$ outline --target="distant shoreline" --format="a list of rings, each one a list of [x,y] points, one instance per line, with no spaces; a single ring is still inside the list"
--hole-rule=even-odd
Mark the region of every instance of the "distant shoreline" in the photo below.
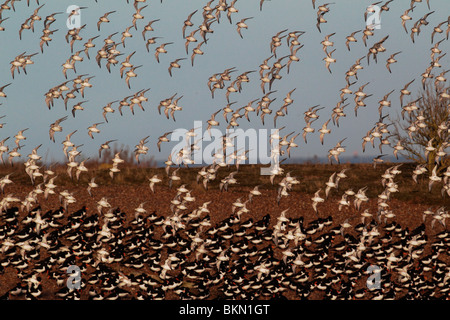
[[[315,157],[301,158],[295,157],[297,158],[288,158],[281,164],[328,164],[329,162],[327,157]],[[356,164],[369,164],[373,163],[372,160],[375,156],[350,156],[346,157],[340,157],[340,163],[343,164],[347,163]],[[392,163],[399,163],[414,162],[402,157],[396,158],[393,156],[386,155],[383,159],[385,162]],[[164,162],[167,160],[154,160],[157,168],[165,167]],[[189,167],[200,167],[208,164],[197,164],[189,165]],[[256,164],[263,166],[268,166],[268,164]],[[333,158],[333,163],[337,163],[334,160]]]

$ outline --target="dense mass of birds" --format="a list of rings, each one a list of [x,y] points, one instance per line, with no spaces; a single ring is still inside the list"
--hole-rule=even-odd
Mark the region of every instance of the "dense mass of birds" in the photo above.
[[[368,209],[361,213],[361,222],[353,225],[347,220],[334,228],[332,216],[317,218],[305,224],[303,217],[292,219],[287,209],[277,216],[268,214],[257,220],[244,218],[242,204],[236,202],[234,214],[217,223],[212,223],[207,201],[187,215],[176,212],[168,216],[146,211],[143,203],[135,209],[134,218],[126,219],[127,214],[119,209],[105,210],[106,201],[101,201],[97,212],[88,211],[85,207],[77,211],[68,212],[61,208],[43,213],[40,207],[34,208],[19,220],[19,207],[9,208],[1,218],[1,273],[8,267],[17,271],[18,282],[3,295],[3,299],[24,298],[31,299],[50,298],[44,286],[50,280],[56,282],[57,289],[53,293],[56,298],[105,300],[126,299],[284,299],[287,294],[294,299],[309,299],[313,294],[324,299],[449,299],[450,273],[448,262],[450,236],[445,224],[445,211],[441,207],[435,212],[428,210],[424,213],[424,223],[412,230],[399,224],[389,214],[373,219]],[[177,198],[194,201],[181,186],[177,191]],[[435,234],[430,238],[426,233],[428,219],[433,219]]]
[[[332,229],[333,217],[320,217],[320,208],[332,191],[338,191],[339,181],[346,178],[345,170],[333,173],[310,200],[317,219],[307,224],[300,218],[289,218],[287,210],[276,216],[267,215],[259,221],[246,218],[247,205],[261,194],[259,185],[250,191],[247,199],[239,198],[232,205],[231,215],[219,223],[212,225],[207,201],[192,211],[188,206],[196,201],[189,188],[190,181],[183,181],[179,175],[180,166],[194,164],[193,155],[199,141],[194,128],[186,132],[186,146],[169,155],[165,164],[167,177],[156,175],[148,178],[150,196],[167,179],[169,188],[176,189],[169,215],[146,211],[145,203],[140,203],[131,222],[125,219],[126,213],[112,206],[106,197],[97,200],[97,211],[70,210],[78,203],[73,193],[59,188],[55,171],[41,164],[40,145],[31,150],[23,164],[34,188],[23,200],[8,192],[14,172],[1,178],[0,274],[8,267],[16,268],[20,282],[2,297],[20,296],[33,299],[42,295],[42,278],[47,275],[62,287],[55,296],[67,299],[80,299],[82,290],[89,290],[89,298],[96,299],[139,298],[164,299],[169,291],[182,299],[201,299],[220,297],[232,299],[281,298],[286,291],[294,292],[297,298],[308,298],[315,289],[328,299],[449,298],[450,272],[447,256],[450,240],[447,224],[449,213],[443,206],[423,212],[423,224],[412,231],[395,222],[395,214],[389,207],[390,196],[400,190],[395,178],[401,171],[401,165],[391,166],[381,177],[384,190],[378,197],[378,209],[375,213],[365,208],[367,188],[345,190],[336,206],[338,211],[353,205],[361,216],[361,224],[346,222]],[[112,75],[116,64],[120,66],[119,75],[132,94],[106,103],[101,112],[104,120],[68,133],[62,144],[69,178],[78,181],[90,172],[79,146],[71,140],[73,135],[85,134],[93,140],[98,137],[109,116],[117,110],[122,117],[128,107],[133,116],[138,106],[143,112],[149,88],[134,91],[140,66],[132,63],[135,51],[129,51],[125,42],[136,32],[142,32],[143,44],[148,52],[153,51],[157,63],[165,63],[161,58],[174,42],[159,41],[156,19],[143,24],[146,0],[135,0],[131,25],[102,39],[100,35],[93,36],[82,45],[84,25],[67,31],[65,38],[72,54],[60,67],[65,80],[43,93],[46,107],[51,111],[61,99],[68,114],[50,123],[49,138],[54,143],[63,130],[62,123],[71,116],[75,118],[84,111],[85,95],[93,86],[95,74],[76,74],[76,64],[94,58],[93,49],[98,48],[95,59],[100,69],[103,63]],[[240,71],[231,67],[210,76],[206,83],[213,98],[221,91],[225,94],[227,105],[213,113],[207,122],[208,130],[221,124],[216,118],[221,111],[229,129],[238,127],[242,118],[251,122],[250,113],[256,113],[264,126],[266,117],[272,116],[275,128],[278,119],[288,114],[296,88],[287,92],[279,110],[272,110],[274,83],[293,71],[294,63],[300,62],[301,38],[306,32],[284,29],[271,37],[270,54],[259,66],[261,96],[236,109],[230,97],[241,92],[256,70]],[[213,35],[215,24],[226,22],[236,25],[237,34],[243,39],[253,17],[234,18],[239,12],[239,1],[211,0],[202,8],[189,13],[180,26],[192,67]],[[362,84],[357,91],[349,88],[357,82],[364,58],[370,63],[377,63],[389,39],[388,34],[370,47],[366,56],[357,59],[345,75],[346,86],[340,90],[340,100],[318,132],[321,144],[331,132],[330,121],[336,126],[345,114],[348,96],[353,94],[355,117],[371,95],[364,90],[369,83]],[[220,191],[225,192],[238,183],[239,165],[248,160],[249,150],[234,150],[233,137],[224,135],[221,149],[214,153],[214,163],[198,170],[197,181],[206,189],[217,177],[218,170],[235,166],[236,170],[219,181]],[[443,198],[450,196],[450,167],[442,172],[437,172],[447,156],[449,121],[440,124],[438,135],[428,142],[427,154],[435,156],[431,174],[425,165],[419,165],[411,174],[411,183],[417,183],[417,177],[428,173],[428,191],[439,187]],[[36,10],[22,24],[18,34],[35,31],[35,22],[44,21],[39,52],[21,52],[10,63],[12,80],[34,66],[33,57],[44,52],[56,31],[50,27],[62,12],[51,13],[44,19],[39,14],[46,6],[36,1]],[[439,101],[449,104],[449,92],[439,60],[445,55],[439,46],[450,37],[450,18],[437,23],[431,34],[431,57],[429,65],[421,76],[423,87],[433,79]],[[391,107],[393,89],[379,101],[379,119],[362,140],[362,149],[379,141],[380,155],[373,159],[374,167],[383,161],[382,147],[391,147],[395,156],[405,148],[400,141],[392,147],[385,109]],[[304,112],[305,126],[301,132],[280,133],[285,127],[278,128],[269,138],[280,143],[272,152],[272,158],[288,155],[299,146],[294,140],[301,134],[306,145],[323,108],[317,105]],[[413,78],[400,92],[402,116],[407,115],[412,121],[407,133],[412,136],[425,125],[426,115],[417,112],[417,100],[405,104]],[[15,134],[13,148],[5,144],[12,136],[0,140],[0,156],[7,155],[9,165],[16,171],[29,128],[24,128]],[[270,181],[279,188],[276,200],[279,204],[300,181],[279,165],[271,172]],[[175,121],[175,112],[184,110],[179,102],[184,96],[176,93],[158,103],[158,112]],[[368,290],[366,285],[356,290],[356,284],[371,275],[366,271],[372,264],[380,267],[382,289]],[[331,32],[322,41],[325,67],[331,75],[335,59]],[[368,25],[365,30],[357,30],[345,39],[349,53],[360,32],[365,48],[377,30]],[[313,8],[317,10],[317,28],[320,34],[335,2],[319,5],[312,1]],[[413,43],[435,13],[431,11],[415,22],[409,32]],[[70,265],[80,266],[79,290],[65,286]],[[15,9],[16,1],[8,0],[0,6],[0,31],[8,30],[6,13]],[[120,173],[124,160],[120,150],[114,156],[108,169],[111,180]],[[150,150],[147,135],[136,144],[134,153],[137,164]],[[344,138],[328,151],[328,161],[339,163],[339,156],[345,152]],[[62,207],[43,213],[39,202],[58,196]],[[400,19],[407,34],[410,15],[421,1],[413,1]],[[168,64],[168,73],[172,78],[188,57],[179,57]],[[101,16],[97,24],[98,31],[119,12],[112,10]],[[388,73],[395,73],[396,51],[385,60]],[[95,198],[96,176],[90,176],[85,192]],[[156,146],[161,152],[161,144],[170,142],[171,130],[158,137]],[[116,139],[110,139],[99,145],[98,159]],[[434,235],[432,239],[426,235],[425,222],[430,221]],[[0,87],[0,100],[7,97],[8,83]],[[76,17],[85,7],[78,7],[69,14],[69,19]],[[380,14],[388,13],[391,0],[382,5]],[[280,56],[280,47],[289,48],[289,54]],[[201,15],[203,19],[198,27],[192,20]],[[264,9],[264,1],[260,1],[260,10]],[[148,267],[151,272],[139,272]]]

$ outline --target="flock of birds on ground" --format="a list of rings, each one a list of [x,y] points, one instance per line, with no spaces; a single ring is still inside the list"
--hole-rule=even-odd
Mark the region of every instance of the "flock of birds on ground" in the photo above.
[[[366,188],[345,191],[337,204],[338,210],[353,205],[360,214],[361,223],[353,226],[348,220],[332,229],[333,218],[319,216],[320,206],[346,177],[345,170],[333,173],[311,199],[311,206],[319,217],[305,225],[303,218],[290,218],[288,209],[275,218],[268,215],[257,221],[245,218],[248,203],[261,194],[259,185],[250,191],[247,199],[240,198],[233,202],[231,216],[213,226],[207,201],[193,211],[188,208],[196,199],[178,174],[181,165],[191,165],[198,142],[194,128],[186,132],[186,146],[169,156],[165,163],[167,178],[156,175],[148,178],[151,193],[156,193],[159,185],[166,179],[171,190],[178,181],[169,216],[148,213],[143,202],[135,210],[134,220],[127,221],[125,213],[111,205],[108,198],[99,198],[97,211],[89,214],[85,206],[76,212],[68,209],[77,202],[72,192],[58,190],[57,175],[51,168],[40,165],[39,145],[32,150],[23,164],[34,188],[24,200],[7,193],[13,173],[0,178],[0,187],[4,195],[0,202],[0,276],[8,266],[17,270],[20,282],[1,297],[23,296],[30,299],[41,298],[43,276],[55,280],[60,287],[55,296],[65,299],[80,299],[86,287],[90,299],[164,299],[170,291],[181,299],[203,299],[221,297],[228,299],[283,298],[286,291],[294,292],[298,298],[308,298],[316,289],[327,299],[405,299],[449,298],[450,270],[447,262],[450,237],[446,222],[450,216],[445,206],[423,212],[423,224],[412,231],[395,222],[395,214],[389,207],[390,196],[400,190],[395,178],[401,171],[401,164],[388,168],[381,177],[384,190],[378,197],[378,209],[375,214],[362,206],[369,201]],[[209,130],[220,125],[216,117],[221,111],[229,129],[238,127],[240,118],[249,119],[252,112],[260,116],[263,126],[266,117],[272,114],[275,128],[277,119],[288,114],[296,88],[288,91],[279,110],[273,112],[270,106],[277,98],[271,98],[275,81],[292,71],[293,63],[300,61],[301,37],[306,32],[284,29],[273,36],[270,45],[271,55],[259,65],[262,97],[234,110],[230,96],[240,92],[256,70],[248,70],[234,77],[235,66],[209,76],[207,84],[213,98],[220,91],[225,91],[227,106],[214,112],[207,122]],[[158,18],[139,28],[139,22],[144,19],[145,0],[135,0],[131,25],[120,34],[116,32],[105,38],[95,57],[100,69],[104,61],[109,74],[120,64],[120,75],[130,90],[141,65],[134,66],[132,59],[136,51],[125,53],[127,38],[133,37],[133,31],[141,30],[147,52],[153,50],[157,63],[162,63],[161,57],[173,42],[158,43],[161,37],[148,37],[149,33],[157,32]],[[91,57],[100,35],[88,39],[79,51],[78,45],[83,39],[85,25],[67,31],[66,38],[72,54],[62,65],[62,73],[66,80],[44,93],[46,106],[51,110],[58,99],[64,101],[65,110],[74,102],[71,112],[74,119],[82,111],[87,100],[77,101],[79,93],[84,100],[95,76],[89,74],[77,75],[75,65]],[[191,52],[191,66],[214,32],[214,24],[224,20],[235,24],[238,35],[244,39],[252,16],[233,23],[233,17],[239,12],[238,1],[212,0],[205,4],[202,13],[195,9],[181,25],[187,55],[191,44],[199,43]],[[319,131],[321,144],[331,132],[330,122],[339,127],[339,119],[345,117],[348,95],[354,95],[354,113],[366,106],[364,100],[372,95],[364,91],[369,82],[361,85],[357,91],[349,88],[357,82],[363,60],[378,62],[380,53],[385,52],[386,37],[371,46],[367,55],[357,59],[345,74],[346,86],[340,90],[340,100]],[[239,165],[248,159],[249,150],[234,150],[233,137],[224,134],[221,149],[214,154],[214,163],[198,170],[197,181],[206,188],[217,178],[219,169],[236,166],[236,170],[219,181],[220,191],[227,192],[229,187],[238,183]],[[438,46],[450,36],[450,18],[435,25],[431,35],[431,61],[422,76],[423,89],[433,77],[439,103],[449,103],[449,87],[445,87],[445,70],[433,76],[432,71],[442,69],[439,60],[446,55]],[[428,177],[428,190],[439,184],[443,198],[450,196],[450,166],[446,171],[438,172],[449,145],[449,121],[439,124],[438,136],[429,141],[426,153],[434,156],[435,165]],[[379,101],[379,119],[363,139],[362,148],[379,141],[380,155],[373,159],[374,167],[383,161],[382,147],[391,147],[396,158],[405,149],[401,141],[392,147],[384,108],[390,107],[392,90]],[[280,133],[285,127],[278,128],[269,138],[279,143],[270,156],[275,157],[287,155],[298,145],[295,140],[301,133],[306,145],[308,136],[315,132],[312,123],[319,119],[320,106],[313,106],[304,113],[305,125],[302,132]],[[105,104],[102,113],[104,120],[87,127],[87,134],[94,140],[116,109],[123,116],[127,107],[134,116],[136,106],[143,111],[149,87]],[[69,177],[78,180],[90,172],[79,146],[70,140],[81,129],[70,132],[62,143]],[[45,20],[40,45],[42,55],[56,31],[50,28],[61,12],[52,13],[43,20],[39,12],[45,5],[36,1],[38,8],[22,23],[19,33],[34,31],[36,22]],[[407,131],[410,137],[426,125],[426,115],[418,111],[419,100],[404,103],[414,78],[400,90],[402,116],[408,115],[411,124]],[[270,182],[278,187],[278,204],[300,180],[276,165],[270,176]],[[14,135],[15,146],[10,150],[5,137],[0,143],[0,159],[7,153],[9,164],[17,169],[28,127]],[[158,112],[175,121],[175,112],[184,110],[179,103],[183,96],[174,95],[159,102]],[[23,52],[11,61],[11,78],[32,67],[35,53]],[[356,288],[356,284],[370,275],[366,269],[373,264],[380,267],[381,289]],[[334,63],[332,33],[322,41],[325,66],[330,74]],[[368,25],[365,30],[357,30],[345,39],[349,53],[360,32],[365,47],[376,31]],[[317,5],[317,28],[320,34],[334,3]],[[435,11],[431,11],[414,23],[409,32],[413,43]],[[62,205],[59,209],[42,213],[39,201],[57,195]],[[67,287],[67,269],[73,265],[79,266],[78,282],[81,290]],[[0,32],[8,29],[5,15],[18,1],[8,0],[0,6]],[[49,137],[53,143],[63,130],[61,124],[68,119],[68,114],[50,124]],[[149,153],[148,136],[139,140],[134,150],[136,162]],[[327,152],[329,161],[339,163],[339,156],[345,152],[344,139]],[[113,157],[109,172],[113,180],[124,160],[119,150]],[[412,0],[410,6],[400,18],[406,33],[410,14],[421,1]],[[412,173],[412,182],[428,172],[426,165],[418,165]],[[171,78],[186,57],[169,62],[168,71]],[[97,28],[99,32],[104,24],[118,11],[109,11],[99,18]],[[389,73],[395,72],[392,67],[401,52],[394,52],[385,62]],[[86,192],[92,197],[99,186],[93,176],[88,182]],[[99,145],[98,159],[117,139],[111,139]],[[161,152],[161,144],[170,142],[169,131],[158,137],[156,145]],[[425,223],[431,221],[432,239],[426,235]],[[0,87],[0,100],[5,97],[9,83]],[[192,19],[200,14],[204,17],[197,29]],[[381,6],[381,14],[389,11],[390,0]],[[278,51],[284,46],[289,47],[289,54],[280,56]],[[68,15],[71,19],[87,7],[80,7]],[[128,271],[117,270],[118,264],[126,267]],[[271,219],[277,221],[269,228]]]

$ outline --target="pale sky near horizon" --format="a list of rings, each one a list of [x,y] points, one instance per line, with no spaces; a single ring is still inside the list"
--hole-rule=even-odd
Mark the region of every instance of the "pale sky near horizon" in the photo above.
[[[140,139],[150,135],[147,145],[151,150],[143,159],[165,160],[177,142],[163,143],[160,153],[156,145],[159,135],[179,128],[192,129],[195,121],[202,121],[204,132],[211,114],[226,106],[225,89],[217,90],[213,99],[207,86],[209,76],[235,66],[237,71],[231,74],[233,78],[246,71],[257,70],[249,74],[250,82],[242,84],[242,92],[230,94],[230,101],[236,101],[233,110],[263,96],[260,86],[259,65],[271,55],[270,46],[271,37],[283,29],[306,31],[298,40],[304,45],[298,52],[299,62],[291,63],[289,75],[282,69],[282,79],[275,81],[272,89],[277,91],[270,97],[277,98],[270,107],[273,111],[266,119],[264,127],[254,112],[250,114],[250,123],[244,117],[238,120],[241,129],[273,129],[273,115],[280,108],[287,93],[295,88],[292,105],[288,107],[288,115],[277,119],[277,127],[287,127],[280,133],[301,132],[295,141],[300,145],[290,154],[294,158],[326,157],[329,150],[345,137],[346,152],[343,156],[379,154],[378,141],[374,150],[370,145],[362,154],[362,138],[378,119],[378,101],[391,90],[396,90],[390,97],[393,107],[384,109],[395,118],[400,112],[400,91],[407,82],[416,79],[409,89],[413,92],[411,101],[421,86],[421,75],[430,64],[431,33],[437,24],[446,20],[450,11],[450,0],[431,0],[429,10],[426,1],[417,4],[411,15],[413,19],[406,24],[409,33],[413,23],[429,12],[433,11],[414,44],[402,26],[400,16],[410,7],[410,1],[396,0],[390,3],[390,11],[381,13],[381,27],[364,47],[361,33],[357,34],[358,43],[351,43],[351,52],[345,46],[346,35],[365,27],[364,12],[373,1],[335,0],[325,18],[328,22],[321,26],[321,34],[316,27],[317,6],[324,3],[317,1],[315,10],[310,1],[276,0],[263,2],[263,11],[259,10],[259,0],[238,0],[234,6],[240,11],[232,15],[232,25],[224,14],[210,26],[215,32],[208,35],[208,43],[202,46],[204,56],[197,56],[193,68],[190,61],[191,51],[198,43],[191,43],[187,55],[182,32],[183,23],[189,14],[198,9],[192,19],[194,26],[187,29],[188,34],[202,23],[201,12],[207,1],[148,0],[138,6],[149,5],[141,11],[145,19],[137,21],[138,30],[130,29],[133,37],[125,40],[125,47],[117,47],[123,54],[109,74],[103,61],[100,69],[95,60],[96,52],[103,46],[103,39],[115,32],[119,33],[112,38],[118,43],[124,30],[132,25],[133,1],[81,0],[50,0],[39,2],[46,5],[39,11],[42,21],[35,22],[35,31],[24,30],[19,41],[19,28],[38,6],[33,0],[28,8],[26,1],[14,2],[15,10],[3,10],[2,19],[9,18],[0,25],[7,30],[0,32],[0,86],[13,83],[4,90],[8,97],[0,99],[0,116],[6,115],[1,121],[6,123],[0,131],[0,140],[11,137],[6,143],[11,149],[15,147],[14,136],[21,129],[28,128],[21,152],[23,162],[34,147],[42,143],[38,153],[47,161],[62,160],[64,156],[61,143],[69,132],[78,130],[71,139],[82,151],[83,157],[97,158],[100,144],[116,138],[118,145],[127,145],[132,151]],[[56,100],[53,108],[48,111],[43,95],[51,88],[66,81],[62,72],[62,64],[71,56],[70,47],[64,38],[67,33],[65,10],[70,5],[87,6],[82,10],[81,23],[87,25],[80,34],[84,40],[75,42],[74,51],[83,50],[83,44],[90,38],[100,35],[94,42],[97,47],[90,49],[90,60],[82,54],[84,61],[76,63],[77,74],[68,70],[68,81],[83,73],[94,77],[84,99],[79,93],[75,100],[70,100],[66,112],[63,100]],[[345,73],[357,59],[363,57],[362,62],[364,69],[358,72],[358,81],[350,88],[355,91],[363,84],[370,82],[364,90],[373,96],[366,99],[367,108],[360,108],[356,118],[353,109],[353,95],[347,95],[349,106],[345,109],[346,117],[340,119],[338,128],[330,122],[331,135],[326,136],[324,145],[320,144],[318,130],[331,115],[332,110],[340,99],[340,89],[346,86]],[[115,113],[107,115],[109,122],[98,126],[101,131],[93,140],[88,135],[87,127],[97,122],[103,122],[102,109],[106,104],[149,88],[146,96],[150,100],[143,104],[145,111],[136,106],[134,115],[126,108],[121,117],[114,103]],[[153,24],[154,31],[147,33],[147,37],[158,36],[157,43],[174,42],[166,47],[168,53],[160,55],[160,64],[154,57],[155,44],[147,51],[141,33],[147,22],[161,19]],[[175,112],[176,122],[158,114],[157,107],[160,101],[176,94],[183,97],[178,103],[184,110]],[[11,79],[10,62],[22,52],[39,53],[33,57],[34,64],[27,67],[27,76],[22,72]],[[308,144],[304,143],[301,133],[305,124],[303,113],[314,105],[324,106],[318,113],[320,117],[313,125],[317,132],[308,135]],[[59,29],[41,54],[39,44],[45,17],[55,12],[63,12],[51,26],[51,30]],[[135,66],[144,65],[135,72],[139,75],[130,81],[131,90],[119,74],[120,64],[126,56],[135,51],[131,61]],[[336,50],[332,55],[338,61],[331,65],[331,75],[325,67],[321,41],[330,33],[336,33],[331,39]],[[371,60],[369,66],[365,57],[370,47],[386,36],[390,36],[383,45],[388,50],[378,54],[378,64]],[[66,114],[69,118],[61,123],[63,131],[55,134],[56,143],[49,140],[49,125]],[[248,29],[242,30],[243,40],[237,32],[235,22],[248,17]],[[97,29],[98,18],[108,11],[115,11],[109,17],[111,22],[102,24],[100,33]],[[442,68],[433,70],[435,75],[449,68],[450,55],[446,54],[440,61]],[[178,58],[185,58],[170,78],[168,71],[169,63]],[[88,100],[83,111],[77,111],[75,119],[71,113],[72,105],[83,100]],[[400,51],[390,74],[385,65],[389,55]],[[277,51],[277,58],[290,53],[284,38]],[[224,134],[227,125],[220,112],[216,117]],[[440,45],[443,54],[449,52],[449,41],[445,40]],[[445,38],[445,32],[435,36],[435,42]],[[392,150],[385,147],[382,152],[392,155]],[[202,42],[198,33],[194,36]]]

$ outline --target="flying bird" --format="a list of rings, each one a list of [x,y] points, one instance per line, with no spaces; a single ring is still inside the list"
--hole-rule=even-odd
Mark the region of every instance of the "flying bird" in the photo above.
[[[97,26],[99,32],[100,30],[101,24],[104,23],[108,23],[111,21],[108,18],[109,15],[116,12],[117,11],[112,11],[105,13],[101,18],[100,16],[98,23],[97,21]]]
[[[1,87],[0,88],[0,97],[6,98],[8,96],[4,93],[4,89],[12,84],[13,83],[10,83],[5,85]]]
[[[158,138],[157,146],[160,153],[161,151],[161,143],[164,142],[170,142],[169,138],[167,138],[168,135],[172,133],[172,131],[170,131],[163,134],[163,135]]]
[[[163,181],[157,176],[159,175],[155,175],[150,178],[148,178],[150,182],[149,187],[150,185],[150,188],[153,193],[155,192],[154,187],[156,183],[159,183]]]
[[[99,160],[101,157],[102,151],[109,149],[110,149],[109,143],[117,141],[117,139],[112,139],[114,140],[109,140],[100,145],[100,147],[98,151],[99,155]]]
[[[346,45],[348,49],[349,52],[350,50],[350,43],[353,42],[357,42],[357,39],[355,38],[355,34],[360,32],[363,30],[359,30],[352,32],[351,35],[346,37]]]
[[[313,201],[312,207],[316,213],[318,212],[317,205],[325,201],[326,200],[321,197],[320,198],[320,193],[322,190],[323,189],[319,189],[319,190],[315,192],[314,197],[310,199]]]
[[[137,77],[137,75],[134,71],[139,68],[143,66],[141,65],[134,67],[130,69],[130,70],[126,72],[126,78],[125,80],[127,84],[129,89],[131,89],[130,82],[129,82],[131,78]]]
[[[172,77],[172,69],[175,68],[179,68],[181,67],[178,62],[184,60],[186,60],[186,58],[179,58],[171,62],[169,67],[168,70],[170,76]]]
[[[145,42],[146,40],[146,33],[151,31],[155,31],[154,30],[152,26],[153,23],[160,21],[160,19],[155,19],[157,20],[153,20],[149,21],[149,22],[144,28],[142,32],[142,35]]]
[[[159,46],[159,47],[155,49],[155,57],[158,63],[160,62],[159,59],[159,55],[162,53],[167,53],[167,49],[166,51],[165,46],[168,45],[173,44],[173,42],[167,42],[169,43],[164,43]]]
[[[413,19],[411,18],[413,17],[409,16],[409,12],[413,10],[415,7],[416,6],[412,6],[404,12],[404,14],[400,16],[400,17],[402,21],[402,25],[406,33],[408,33],[406,26],[406,22]]]
[[[49,136],[50,134],[50,141],[51,139],[54,143],[55,141],[55,140],[54,136],[55,132],[60,132],[62,131],[62,127],[61,127],[60,123],[64,121],[69,117],[67,116],[65,116],[61,118],[56,120],[55,122],[50,125]]]
[[[332,72],[330,68],[331,63],[335,63],[336,61],[337,60],[331,57],[333,56],[331,56],[336,49],[332,50],[331,52],[327,53],[327,55],[323,60],[325,61],[327,70],[331,73],[332,73]]]
[[[391,74],[392,72],[390,68],[390,65],[397,62],[397,61],[394,57],[402,52],[400,51],[398,52],[397,52],[391,55],[387,60],[386,67]]]
[[[184,39],[185,37],[185,31],[187,27],[190,27],[194,25],[191,21],[192,17],[198,10],[195,10],[195,11],[189,14],[187,18],[184,22],[182,29],[182,34]]]
[[[98,122],[100,123],[96,123],[89,127],[88,128],[88,133],[91,138],[94,139],[93,133],[100,133],[100,130],[96,127],[99,125],[105,123],[103,122]]]

